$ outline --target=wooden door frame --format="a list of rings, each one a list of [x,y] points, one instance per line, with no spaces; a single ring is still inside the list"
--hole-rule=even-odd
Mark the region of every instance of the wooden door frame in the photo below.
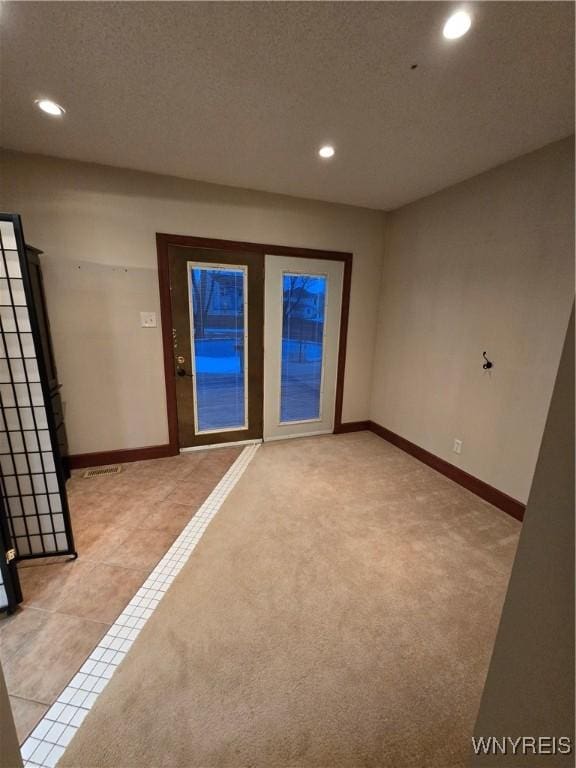
[[[178,427],[172,330],[173,326],[171,300],[168,250],[170,246],[178,246],[226,251],[246,252],[314,259],[320,259],[343,262],[344,266],[337,373],[334,427],[334,433],[341,431],[342,425],[342,410],[351,284],[353,255],[349,252],[330,251],[286,246],[161,233],[157,233],[156,238],[163,352],[170,453],[174,455],[179,452]]]

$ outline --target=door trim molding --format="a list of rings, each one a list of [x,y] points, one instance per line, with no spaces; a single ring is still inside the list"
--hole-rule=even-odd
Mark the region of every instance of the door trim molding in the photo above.
[[[342,410],[351,283],[353,254],[348,252],[321,250],[288,246],[169,234],[156,232],[158,272],[165,381],[169,439],[169,446],[173,456],[179,452],[176,395],[174,376],[172,330],[173,326],[171,305],[168,250],[169,246],[179,246],[208,249],[278,255],[314,259],[321,259],[344,262],[344,267],[336,389],[334,427],[334,432],[338,432],[342,425]]]
[[[172,241],[169,235],[162,235],[157,233],[156,238],[160,307],[161,311],[161,323],[167,415],[169,438],[169,446],[174,456],[179,452],[177,410],[176,389],[174,374],[173,340],[172,331],[173,325],[170,288],[168,247]]]
[[[343,423],[337,432],[342,433],[369,430],[432,468],[491,504],[518,520],[523,521],[526,505],[467,472],[375,422],[371,421]]]

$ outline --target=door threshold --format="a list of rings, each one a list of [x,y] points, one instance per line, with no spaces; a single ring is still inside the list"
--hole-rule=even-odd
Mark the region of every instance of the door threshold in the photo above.
[[[282,435],[266,437],[262,438],[264,442],[269,442],[283,440],[317,436],[328,435],[333,434],[333,430],[324,430],[322,431],[314,431],[303,433],[298,433],[287,435]]]
[[[262,439],[248,439],[250,440],[245,440],[213,444],[181,448],[179,450],[180,453],[188,453],[202,450],[217,449],[227,447],[243,446],[250,445],[259,444],[263,442]]]

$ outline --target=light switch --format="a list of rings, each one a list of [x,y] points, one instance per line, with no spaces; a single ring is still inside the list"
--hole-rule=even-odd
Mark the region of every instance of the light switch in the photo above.
[[[141,323],[141,327],[146,328],[153,328],[157,327],[156,312],[141,312],[140,315]]]

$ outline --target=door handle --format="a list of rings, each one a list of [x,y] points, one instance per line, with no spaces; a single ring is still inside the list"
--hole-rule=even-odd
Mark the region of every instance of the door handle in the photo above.
[[[185,369],[181,366],[185,363],[185,359],[182,355],[178,355],[176,359],[176,375],[180,377],[184,377],[188,375],[192,378],[192,375],[187,373]]]

